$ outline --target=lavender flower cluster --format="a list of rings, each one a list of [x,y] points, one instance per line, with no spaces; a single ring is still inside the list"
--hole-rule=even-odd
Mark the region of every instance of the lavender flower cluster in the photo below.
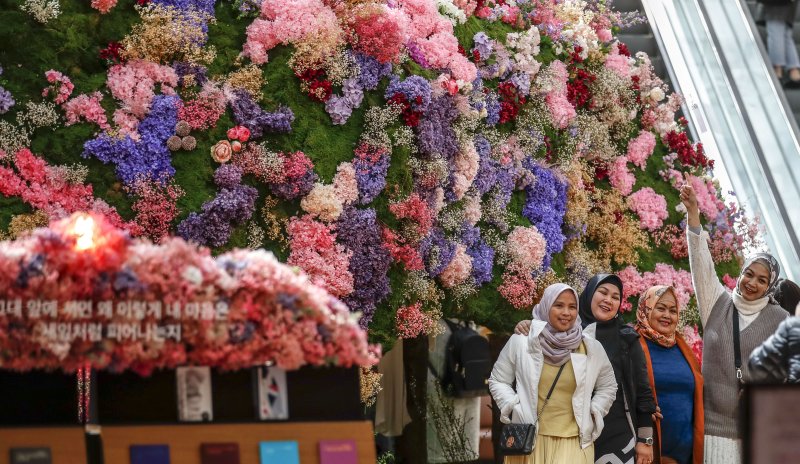
[[[443,95],[433,100],[427,108],[416,129],[418,140],[418,146],[421,152],[430,156],[437,154],[450,159],[458,152],[458,144],[455,132],[452,124],[459,115],[454,99],[449,95]]]
[[[3,114],[9,111],[11,107],[16,103],[10,92],[1,86],[0,87],[0,114]],[[0,68],[0,75],[2,75],[3,71],[2,65]]]
[[[281,106],[275,111],[271,113],[266,111],[258,105],[246,91],[242,90],[234,91],[236,97],[231,104],[234,119],[237,124],[247,127],[251,132],[251,138],[261,138],[264,133],[286,133],[291,132],[291,124],[294,119],[294,115],[290,108]]]
[[[447,239],[442,229],[436,227],[420,242],[420,252],[423,258],[426,269],[430,277],[434,278],[440,274],[454,258],[456,250],[456,244]]]
[[[214,174],[215,181],[220,187],[220,191],[214,199],[203,204],[200,214],[194,212],[178,225],[178,233],[182,237],[202,245],[215,247],[224,245],[230,238],[233,227],[241,225],[251,217],[255,209],[255,203],[259,193],[255,188],[240,184],[242,173],[237,166],[230,165],[222,165]]]
[[[539,231],[546,240],[546,253],[543,263],[543,268],[548,268],[553,254],[559,252],[563,249],[565,238],[562,229],[564,216],[566,212],[567,194],[567,186],[564,181],[556,177],[552,171],[542,166],[530,157],[523,160],[523,166],[535,176],[535,181],[525,189],[526,195],[526,200],[522,213]]]
[[[358,76],[349,78],[344,81],[342,87],[342,95],[333,95],[326,101],[325,110],[330,115],[334,125],[344,125],[352,114],[353,110],[361,106],[365,90],[372,90],[376,89],[381,79],[391,73],[391,63],[382,63],[367,55],[360,53],[353,53],[353,57],[359,68]]]
[[[402,81],[395,75],[392,75],[390,82],[386,89],[384,96],[387,100],[398,94],[402,94],[411,104],[413,110],[418,111],[425,111],[431,102],[431,88],[429,82],[423,77],[414,75],[409,77]]]
[[[132,185],[140,178],[163,181],[173,176],[176,171],[171,164],[171,154],[166,144],[167,139],[173,134],[177,119],[177,107],[180,100],[178,96],[156,95],[153,100],[150,112],[139,125],[138,130],[141,139],[137,141],[128,136],[118,138],[104,132],[96,138],[86,142],[81,156],[85,158],[94,157],[106,164],[111,163],[116,166],[116,174],[126,185]]]
[[[178,76],[178,86],[185,86],[185,78],[188,76],[192,76],[194,80],[199,86],[203,86],[208,81],[207,72],[207,68],[204,66],[181,61],[175,61],[172,66]]]
[[[461,241],[466,245],[467,253],[472,259],[472,269],[471,276],[474,281],[475,286],[480,286],[492,280],[492,271],[494,262],[495,250],[485,242],[481,236],[479,228],[464,222],[461,237]]]
[[[365,205],[370,203],[382,192],[386,185],[386,178],[390,162],[390,157],[388,153],[384,153],[374,164],[369,159],[359,158],[355,158],[353,162],[359,193],[359,202]]]
[[[376,211],[372,209],[360,209],[350,206],[343,211],[336,226],[337,240],[353,252],[348,268],[354,279],[354,291],[343,299],[352,311],[359,311],[363,313],[360,322],[361,327],[366,328],[372,319],[376,306],[386,298],[390,292],[388,273],[391,262],[389,252],[383,247],[380,230],[377,220]]]

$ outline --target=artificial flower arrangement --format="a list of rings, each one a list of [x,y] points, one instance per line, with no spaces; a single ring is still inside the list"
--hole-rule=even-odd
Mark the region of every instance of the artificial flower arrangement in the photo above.
[[[345,305],[309,280],[303,272],[280,263],[268,251],[236,249],[213,258],[208,250],[174,236],[156,244],[144,238],[132,238],[98,213],[77,213],[13,240],[0,242],[0,288],[5,289],[0,301],[0,367],[13,370],[60,369],[70,372],[86,367],[115,371],[132,370],[146,376],[155,369],[170,368],[189,363],[234,370],[271,362],[288,370],[306,365],[373,366],[380,356],[380,348],[367,343],[367,334]]]
[[[2,56],[22,62],[58,41],[71,21],[93,21],[77,41],[65,41],[63,48],[82,61],[6,66],[0,85],[0,174],[0,192],[6,205],[0,216],[12,236],[78,211],[92,211],[128,233],[170,245],[173,233],[221,253],[233,246],[269,249],[358,313],[374,342],[433,333],[442,314],[470,319],[496,330],[509,330],[516,321],[527,316],[540,288],[557,279],[581,286],[596,271],[623,270],[628,308],[648,282],[677,284],[683,303],[692,304],[677,188],[687,180],[695,186],[714,241],[711,248],[721,273],[736,273],[738,253],[758,243],[758,226],[738,206],[724,204],[701,145],[692,143],[677,112],[682,102],[655,74],[646,54],[632,54],[614,34],[642,18],[615,12],[607,2],[591,0],[236,0],[233,4],[209,0],[93,1],[60,0],[59,15],[42,28],[28,6],[6,18],[23,26],[0,27],[0,43],[14,35],[19,47]]]

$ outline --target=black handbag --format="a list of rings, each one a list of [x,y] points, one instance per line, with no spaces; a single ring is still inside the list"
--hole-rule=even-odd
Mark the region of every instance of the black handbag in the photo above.
[[[516,423],[512,424],[504,424],[501,431],[500,442],[500,454],[505,456],[528,455],[532,453],[535,444],[536,430],[537,424],[523,424]],[[566,364],[565,362],[560,368],[549,390],[543,405],[537,417],[538,422],[550,398],[564,368]]]

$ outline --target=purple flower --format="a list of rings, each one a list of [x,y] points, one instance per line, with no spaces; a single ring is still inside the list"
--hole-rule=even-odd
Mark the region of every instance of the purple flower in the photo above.
[[[496,93],[492,91],[488,94],[487,94],[485,99],[487,112],[486,124],[490,126],[494,126],[499,123],[500,116],[500,112],[501,108],[499,99]]]
[[[241,183],[242,171],[239,167],[231,164],[225,164],[216,169],[214,176],[214,182],[221,188],[226,188],[230,189],[234,188]]]
[[[174,175],[175,171],[171,164],[171,154],[166,145],[166,141],[174,132],[174,128],[177,121],[177,107],[179,100],[178,96],[156,95],[153,100],[150,112],[139,125],[138,130],[141,138],[136,142],[129,136],[116,138],[104,132],[96,138],[86,142],[81,157],[88,158],[93,156],[104,163],[116,164],[116,174],[124,183],[131,185],[140,178],[162,181]]]
[[[388,100],[397,94],[402,94],[412,106],[415,111],[425,111],[431,102],[431,90],[430,83],[424,77],[413,75],[402,81],[396,76],[392,74],[390,82],[383,96]]]
[[[438,227],[432,229],[430,233],[420,242],[420,252],[423,258],[426,269],[430,277],[434,278],[439,275],[454,258],[456,249],[456,244],[446,239],[443,231]]]
[[[540,165],[529,156],[523,162],[523,166],[535,176],[535,182],[525,188],[526,196],[526,202],[522,213],[539,231],[546,240],[546,253],[543,264],[544,269],[548,268],[553,254],[561,251],[564,245],[565,237],[562,231],[563,218],[566,212],[567,194],[567,184],[555,176],[554,172]]]
[[[476,135],[474,141],[475,148],[479,155],[479,169],[473,182],[472,186],[476,188],[478,192],[481,196],[485,194],[496,184],[497,172],[500,167],[500,163],[491,156],[491,146],[488,140],[481,135]]]
[[[430,68],[430,65],[427,61],[424,55],[415,42],[410,41],[405,44],[408,51],[411,59],[418,64],[423,68]]]
[[[352,311],[359,311],[363,313],[360,324],[363,328],[367,327],[372,319],[376,306],[380,303],[389,295],[390,291],[388,272],[391,262],[389,252],[383,247],[379,227],[374,209],[359,209],[349,206],[342,213],[336,226],[337,240],[353,253],[348,268],[354,279],[354,291],[343,299]]]
[[[370,203],[384,190],[386,183],[386,177],[390,163],[390,157],[388,153],[383,153],[375,163],[370,162],[370,160],[365,158],[355,158],[353,162],[359,193],[359,200],[360,204],[365,205]]]
[[[466,245],[467,253],[472,259],[472,270],[471,275],[477,287],[492,280],[492,271],[494,260],[495,250],[482,239],[479,228],[466,223],[463,226],[461,241]]]
[[[333,94],[325,103],[325,110],[330,116],[334,125],[341,125],[345,124],[351,115],[353,108],[352,106],[346,97],[341,97]]]
[[[251,138],[260,138],[265,132],[274,133],[286,133],[291,132],[291,124],[294,119],[293,112],[288,107],[280,106],[276,111],[271,113],[263,110],[252,98],[249,93],[243,90],[236,90],[234,93],[236,97],[231,103],[234,119],[237,124],[247,127],[251,132]]]
[[[194,64],[187,62],[175,61],[172,66],[179,78],[178,83],[179,86],[184,86],[185,78],[190,75],[193,76],[194,80],[199,86],[203,86],[208,81],[207,74],[207,69],[205,66]]]
[[[254,210],[258,192],[255,188],[232,182],[237,173],[241,179],[241,171],[234,167],[226,165],[219,167],[215,173],[215,179],[222,188],[214,199],[203,204],[202,208],[200,213],[192,213],[178,225],[178,234],[187,240],[191,240],[202,245],[215,247],[223,245],[229,240],[233,227],[242,224],[252,216]]]
[[[355,53],[355,58],[360,70],[359,79],[362,87],[367,90],[375,90],[383,77],[388,76],[391,72],[391,63],[381,63],[376,59],[368,55],[360,53]]]
[[[452,97],[448,95],[442,95],[431,102],[416,128],[418,139],[418,146],[421,152],[430,156],[437,154],[450,159],[458,152],[458,145],[455,132],[453,128],[453,123],[459,114]]]
[[[528,96],[530,93],[530,84],[531,86],[530,76],[528,73],[520,72],[521,73],[516,73],[511,76],[510,80],[517,89],[521,96]]]
[[[16,103],[10,92],[2,87],[0,87],[0,114],[6,113]]]
[[[473,39],[475,44],[472,50],[474,51],[478,51],[481,61],[484,61],[488,59],[492,53],[493,47],[493,41],[482,31],[475,34]]]

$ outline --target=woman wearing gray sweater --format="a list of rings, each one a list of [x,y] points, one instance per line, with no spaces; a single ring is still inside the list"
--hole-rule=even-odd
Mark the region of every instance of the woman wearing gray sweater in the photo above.
[[[704,393],[705,423],[704,456],[706,464],[741,464],[741,451],[739,426],[738,428],[740,385],[752,379],[747,365],[751,352],[775,332],[778,326],[788,315],[771,297],[777,283],[780,268],[774,257],[765,253],[759,253],[746,259],[734,291],[728,292],[718,279],[708,244],[709,234],[702,230],[696,194],[690,185],[685,185],[681,190],[681,199],[687,210],[688,216],[687,242],[694,289],[703,327],[703,356],[702,371],[705,382]],[[738,327],[740,363],[736,365],[735,358],[734,327]]]

